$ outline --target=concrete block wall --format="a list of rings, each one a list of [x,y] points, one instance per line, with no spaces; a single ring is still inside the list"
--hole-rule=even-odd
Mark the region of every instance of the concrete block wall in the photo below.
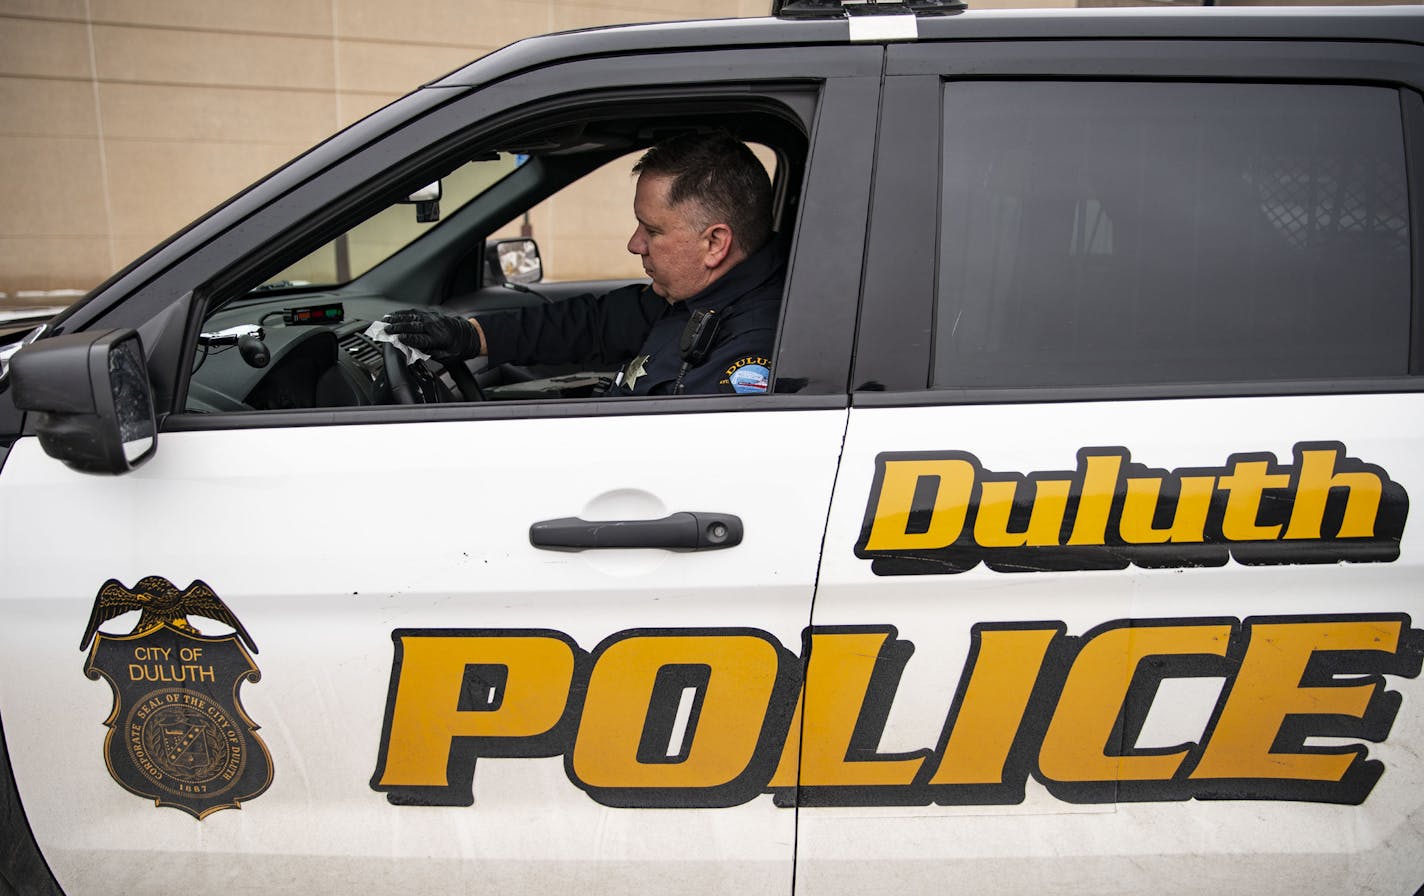
[[[26,291],[87,290],[191,220],[313,144],[423,83],[522,37],[559,30],[627,22],[766,15],[770,0],[185,0],[0,0],[0,307]],[[631,225],[631,182],[621,162],[580,185],[576,195],[555,197],[531,216],[536,238],[558,247],[547,255],[550,277],[638,276],[641,268],[623,250]],[[974,8],[1199,4],[1202,0],[969,0]],[[1330,2],[1419,3],[1413,0],[1277,0],[1301,5]],[[1276,0],[1215,0],[1220,5],[1252,5]]]
[[[335,0],[0,0],[0,290],[12,303],[21,291],[90,288],[185,224],[314,143],[427,81],[516,39],[545,32],[614,23],[766,14],[767,0]]]

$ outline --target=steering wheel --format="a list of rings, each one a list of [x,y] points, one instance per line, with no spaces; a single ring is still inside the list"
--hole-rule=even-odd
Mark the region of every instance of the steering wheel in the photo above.
[[[408,363],[404,354],[390,342],[380,344],[388,385],[397,403],[404,404],[434,403],[455,400],[455,397],[423,362]],[[449,374],[464,401],[483,401],[486,397],[478,383],[463,362],[455,361],[442,365],[444,371]]]

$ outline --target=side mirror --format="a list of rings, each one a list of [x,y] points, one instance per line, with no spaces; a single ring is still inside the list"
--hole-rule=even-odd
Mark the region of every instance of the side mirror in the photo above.
[[[17,352],[11,360],[12,397],[17,408],[37,414],[34,427],[44,452],[74,469],[86,472],[116,474],[126,472],[146,461],[156,451],[156,423],[144,352],[138,333],[132,329],[96,332],[43,339]]]
[[[440,220],[440,200],[442,196],[442,183],[438,180],[412,193],[400,203],[405,204],[414,204],[416,208],[416,217],[417,223],[432,223]]]
[[[492,285],[521,285],[540,282],[542,278],[542,262],[537,244],[530,238],[497,239],[486,244],[487,282]]]

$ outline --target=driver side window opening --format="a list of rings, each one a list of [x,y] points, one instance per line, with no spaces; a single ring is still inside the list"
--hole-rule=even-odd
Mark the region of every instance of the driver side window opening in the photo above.
[[[433,216],[424,221],[413,203],[399,202],[383,209],[265,281],[261,286],[272,289],[341,285],[363,275],[433,228],[441,219]],[[462,208],[515,169],[522,159],[508,153],[495,153],[462,164],[439,180],[441,191],[438,206],[442,217]]]
[[[346,231],[299,256],[300,246],[273,247],[274,263],[256,288],[215,298],[193,358],[185,409],[195,414],[397,404],[383,349],[365,336],[369,325],[392,311],[415,307],[461,316],[561,302],[578,294],[600,295],[620,285],[648,282],[639,258],[626,250],[633,228],[634,164],[651,145],[678,133],[726,130],[748,145],[768,172],[774,193],[775,241],[787,246],[805,166],[809,104],[800,100],[801,116],[769,98],[613,104],[529,120],[472,144],[462,163],[402,179],[402,184],[441,180],[439,221],[419,221],[415,204],[388,201]],[[416,390],[425,401],[597,398],[599,382],[615,378],[621,367],[605,358],[583,364],[487,365],[482,357],[464,366],[475,376],[479,394],[465,395],[448,372],[430,377]],[[496,281],[485,260],[488,241],[529,233],[538,243],[545,276],[523,290]],[[263,329],[260,348],[255,348],[252,327]]]
[[[635,224],[632,207],[636,177],[631,171],[645,150],[640,149],[615,159],[513,219],[491,235],[495,238],[534,238],[543,261],[543,282],[555,282],[644,279],[639,258],[627,251],[627,242]],[[776,183],[778,159],[775,150],[760,143],[748,143],[765,169],[772,183]]]

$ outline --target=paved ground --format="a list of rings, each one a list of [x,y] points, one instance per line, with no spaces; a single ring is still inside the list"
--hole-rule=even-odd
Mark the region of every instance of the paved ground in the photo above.
[[[0,319],[8,318],[22,315],[32,311],[41,313],[49,309],[61,309],[76,301],[85,294],[80,290],[64,290],[36,294],[10,295],[0,296]]]

